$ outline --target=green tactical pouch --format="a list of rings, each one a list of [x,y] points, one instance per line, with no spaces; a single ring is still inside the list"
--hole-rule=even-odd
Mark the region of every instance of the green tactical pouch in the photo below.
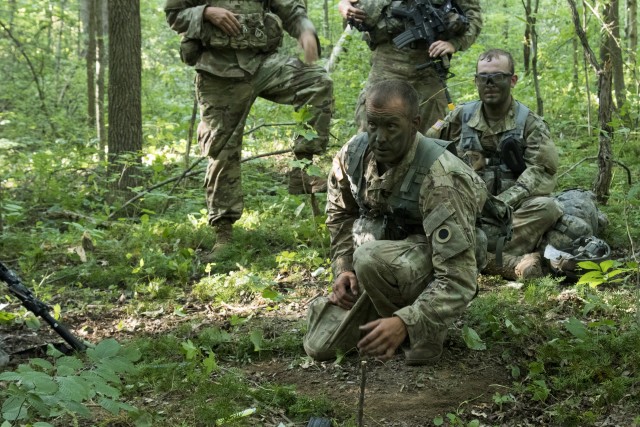
[[[269,12],[265,13],[254,13],[240,14],[236,16],[241,25],[242,30],[240,34],[236,36],[229,36],[220,28],[213,26],[211,36],[208,42],[209,46],[216,49],[227,48],[238,50],[249,49],[267,52],[275,51],[278,47],[282,39],[282,24],[280,20],[276,15]]]
[[[204,49],[200,40],[188,38],[183,36],[181,40],[179,52],[180,56],[182,62],[190,66],[194,66],[199,59]]]

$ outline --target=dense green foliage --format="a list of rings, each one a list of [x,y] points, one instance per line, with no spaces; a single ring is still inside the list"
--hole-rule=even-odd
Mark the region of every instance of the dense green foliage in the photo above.
[[[301,424],[312,415],[332,416],[340,426],[352,425],[351,412],[320,395],[304,396],[287,384],[246,377],[241,368],[265,357],[279,357],[307,364],[300,344],[305,321],[286,315],[285,304],[300,304],[330,285],[328,238],[322,214],[314,213],[311,198],[287,195],[284,173],[290,156],[271,156],[244,163],[245,214],[235,226],[235,242],[217,263],[202,266],[197,255],[210,249],[215,239],[207,224],[200,173],[154,188],[132,203],[136,211],[127,217],[123,200],[110,200],[106,170],[93,129],[87,123],[86,80],[78,2],[14,0],[0,6],[0,77],[3,83],[0,99],[0,260],[9,263],[40,298],[61,306],[63,319],[86,316],[122,317],[116,331],[130,331],[127,317],[162,318],[175,327],[125,340],[121,352],[141,358],[128,357],[126,380],[115,367],[101,381],[93,375],[101,360],[78,355],[61,375],[61,357],[33,361],[0,375],[3,418],[68,425],[84,415],[84,403],[96,403],[106,410],[92,414],[98,425],[145,423],[153,413],[153,425],[212,425],[217,420],[226,425],[251,425],[252,414],[235,415],[254,407],[258,414],[276,411]],[[513,387],[493,397],[495,411],[503,412],[507,425],[530,422],[551,425],[593,425],[621,405],[638,408],[640,349],[637,265],[626,263],[615,277],[592,274],[586,286],[569,287],[549,278],[526,284],[523,290],[492,286],[472,303],[460,337],[474,351],[496,351],[513,379]],[[541,0],[538,24],[538,68],[545,116],[562,157],[558,188],[590,187],[598,171],[593,156],[598,155],[597,97],[593,70],[585,76],[580,46],[574,64],[574,33],[565,1]],[[167,27],[159,2],[144,0],[142,4],[143,62],[143,188],[133,189],[138,192],[183,173],[187,155],[192,165],[198,149],[187,144],[193,99],[193,71],[178,61],[178,37]],[[472,49],[455,55],[449,87],[456,103],[476,98],[473,79],[477,54],[492,46],[513,51],[520,80],[514,96],[534,109],[536,102],[533,77],[522,69],[523,5],[484,0],[484,30]],[[319,161],[320,170],[326,171],[335,152],[355,131],[352,118],[355,102],[367,76],[369,51],[356,34],[348,40],[333,74],[336,108],[329,150]],[[616,166],[607,211],[611,222],[605,236],[621,259],[637,253],[640,213],[639,182],[628,183],[625,170]],[[248,118],[244,157],[288,148],[299,126],[291,108],[258,100]],[[614,156],[638,180],[640,145],[635,127],[640,116],[638,82],[633,80],[635,64],[626,63],[628,124],[614,114]],[[327,34],[321,34],[325,60],[343,31],[333,0]],[[32,317],[9,296],[2,319],[19,330]],[[456,405],[433,424],[478,425],[475,415]],[[66,384],[84,377],[83,393],[61,396],[54,384]],[[600,35],[599,19],[587,12],[589,40],[596,52]],[[313,20],[321,30],[322,8],[320,1],[308,1]],[[299,54],[294,40],[286,39],[284,50]],[[24,379],[27,374],[42,379],[45,388]],[[273,313],[291,322],[284,326],[271,321]],[[248,307],[240,313],[228,310],[229,304]],[[176,327],[188,312],[191,319]],[[164,407],[156,404],[171,395]]]

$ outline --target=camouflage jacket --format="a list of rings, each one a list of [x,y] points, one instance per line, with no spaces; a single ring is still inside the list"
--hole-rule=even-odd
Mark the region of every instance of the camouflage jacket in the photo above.
[[[366,39],[371,40],[377,49],[388,50],[391,54],[394,48],[392,39],[406,29],[406,25],[412,25],[404,20],[393,16],[391,12],[391,8],[412,4],[411,0],[359,0],[358,5],[366,12],[367,17],[364,23],[369,34]],[[462,9],[469,22],[469,27],[465,33],[447,40],[455,47],[456,51],[462,51],[467,49],[474,43],[482,28],[482,18],[479,0],[457,0],[456,4]],[[420,49],[413,49],[405,47],[400,50],[405,53],[412,53],[419,56],[419,61],[424,62],[424,51]],[[443,4],[442,0],[433,0],[432,4],[437,7]]]
[[[453,292],[468,294],[475,292],[477,271],[475,256],[475,222],[486,199],[486,190],[483,182],[466,164],[446,150],[434,163],[422,182],[418,203],[422,216],[423,233],[430,244],[426,245],[433,268],[433,282],[413,304],[400,310],[397,314],[404,319],[415,319],[431,312],[437,318],[437,311],[447,304],[447,295]],[[345,271],[353,271],[354,240],[352,231],[354,223],[360,216],[360,210],[349,183],[360,181],[363,187],[359,193],[363,196],[361,201],[368,209],[393,214],[393,206],[389,206],[390,194],[405,181],[419,142],[425,136],[419,134],[404,160],[379,176],[376,162],[371,151],[365,155],[361,179],[347,176],[349,160],[349,146],[357,136],[344,146],[335,157],[328,182],[327,205],[327,226],[331,235],[331,254],[334,277]]]
[[[205,47],[204,51],[195,65],[196,70],[203,71],[222,77],[244,77],[248,74],[253,74],[270,53],[252,49],[214,48],[207,46],[212,34],[218,31],[211,23],[203,19],[204,9],[208,6],[221,7],[237,13],[260,13],[263,9],[263,2],[258,0],[166,0],[164,8],[167,21],[171,28],[186,38],[200,40]],[[308,18],[305,4],[303,0],[270,0],[270,11],[279,17],[282,26],[292,37],[297,38],[306,30],[316,31],[314,25]]]
[[[511,206],[517,208],[520,202],[526,198],[533,196],[547,196],[554,190],[556,182],[555,177],[559,163],[557,150],[552,140],[547,126],[541,117],[530,111],[525,122],[523,138],[524,151],[523,156],[527,168],[521,173],[512,186],[496,196]],[[488,124],[482,112],[482,103],[478,103],[478,107],[468,121],[468,126],[478,134],[480,142],[485,153],[491,154],[497,152],[501,134],[516,128],[516,101],[512,100],[511,106],[506,116],[500,121],[492,126]],[[427,136],[455,142],[459,149],[459,154],[463,155],[459,147],[462,125],[463,108],[460,104],[455,110],[449,113],[443,122],[439,122],[429,129]],[[484,165],[480,162],[472,167],[479,173],[483,170]]]

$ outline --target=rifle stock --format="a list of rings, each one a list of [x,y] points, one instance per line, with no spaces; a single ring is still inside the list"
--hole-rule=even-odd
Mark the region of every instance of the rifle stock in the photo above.
[[[0,280],[7,284],[9,292],[21,301],[22,305],[37,316],[39,316],[75,350],[81,352],[86,350],[86,345],[73,335],[65,326],[54,319],[49,312],[51,308],[35,297],[31,290],[24,286],[16,274],[0,261]]]

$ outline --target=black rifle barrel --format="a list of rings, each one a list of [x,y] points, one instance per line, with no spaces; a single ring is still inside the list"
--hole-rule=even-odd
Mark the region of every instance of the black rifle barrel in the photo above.
[[[49,313],[50,307],[36,298],[34,294],[28,288],[23,285],[21,281],[15,273],[0,262],[0,280],[5,282],[8,286],[9,292],[20,300],[23,306],[36,315],[40,317],[74,349],[81,352],[86,350],[86,345],[73,335],[65,326],[54,319]]]

